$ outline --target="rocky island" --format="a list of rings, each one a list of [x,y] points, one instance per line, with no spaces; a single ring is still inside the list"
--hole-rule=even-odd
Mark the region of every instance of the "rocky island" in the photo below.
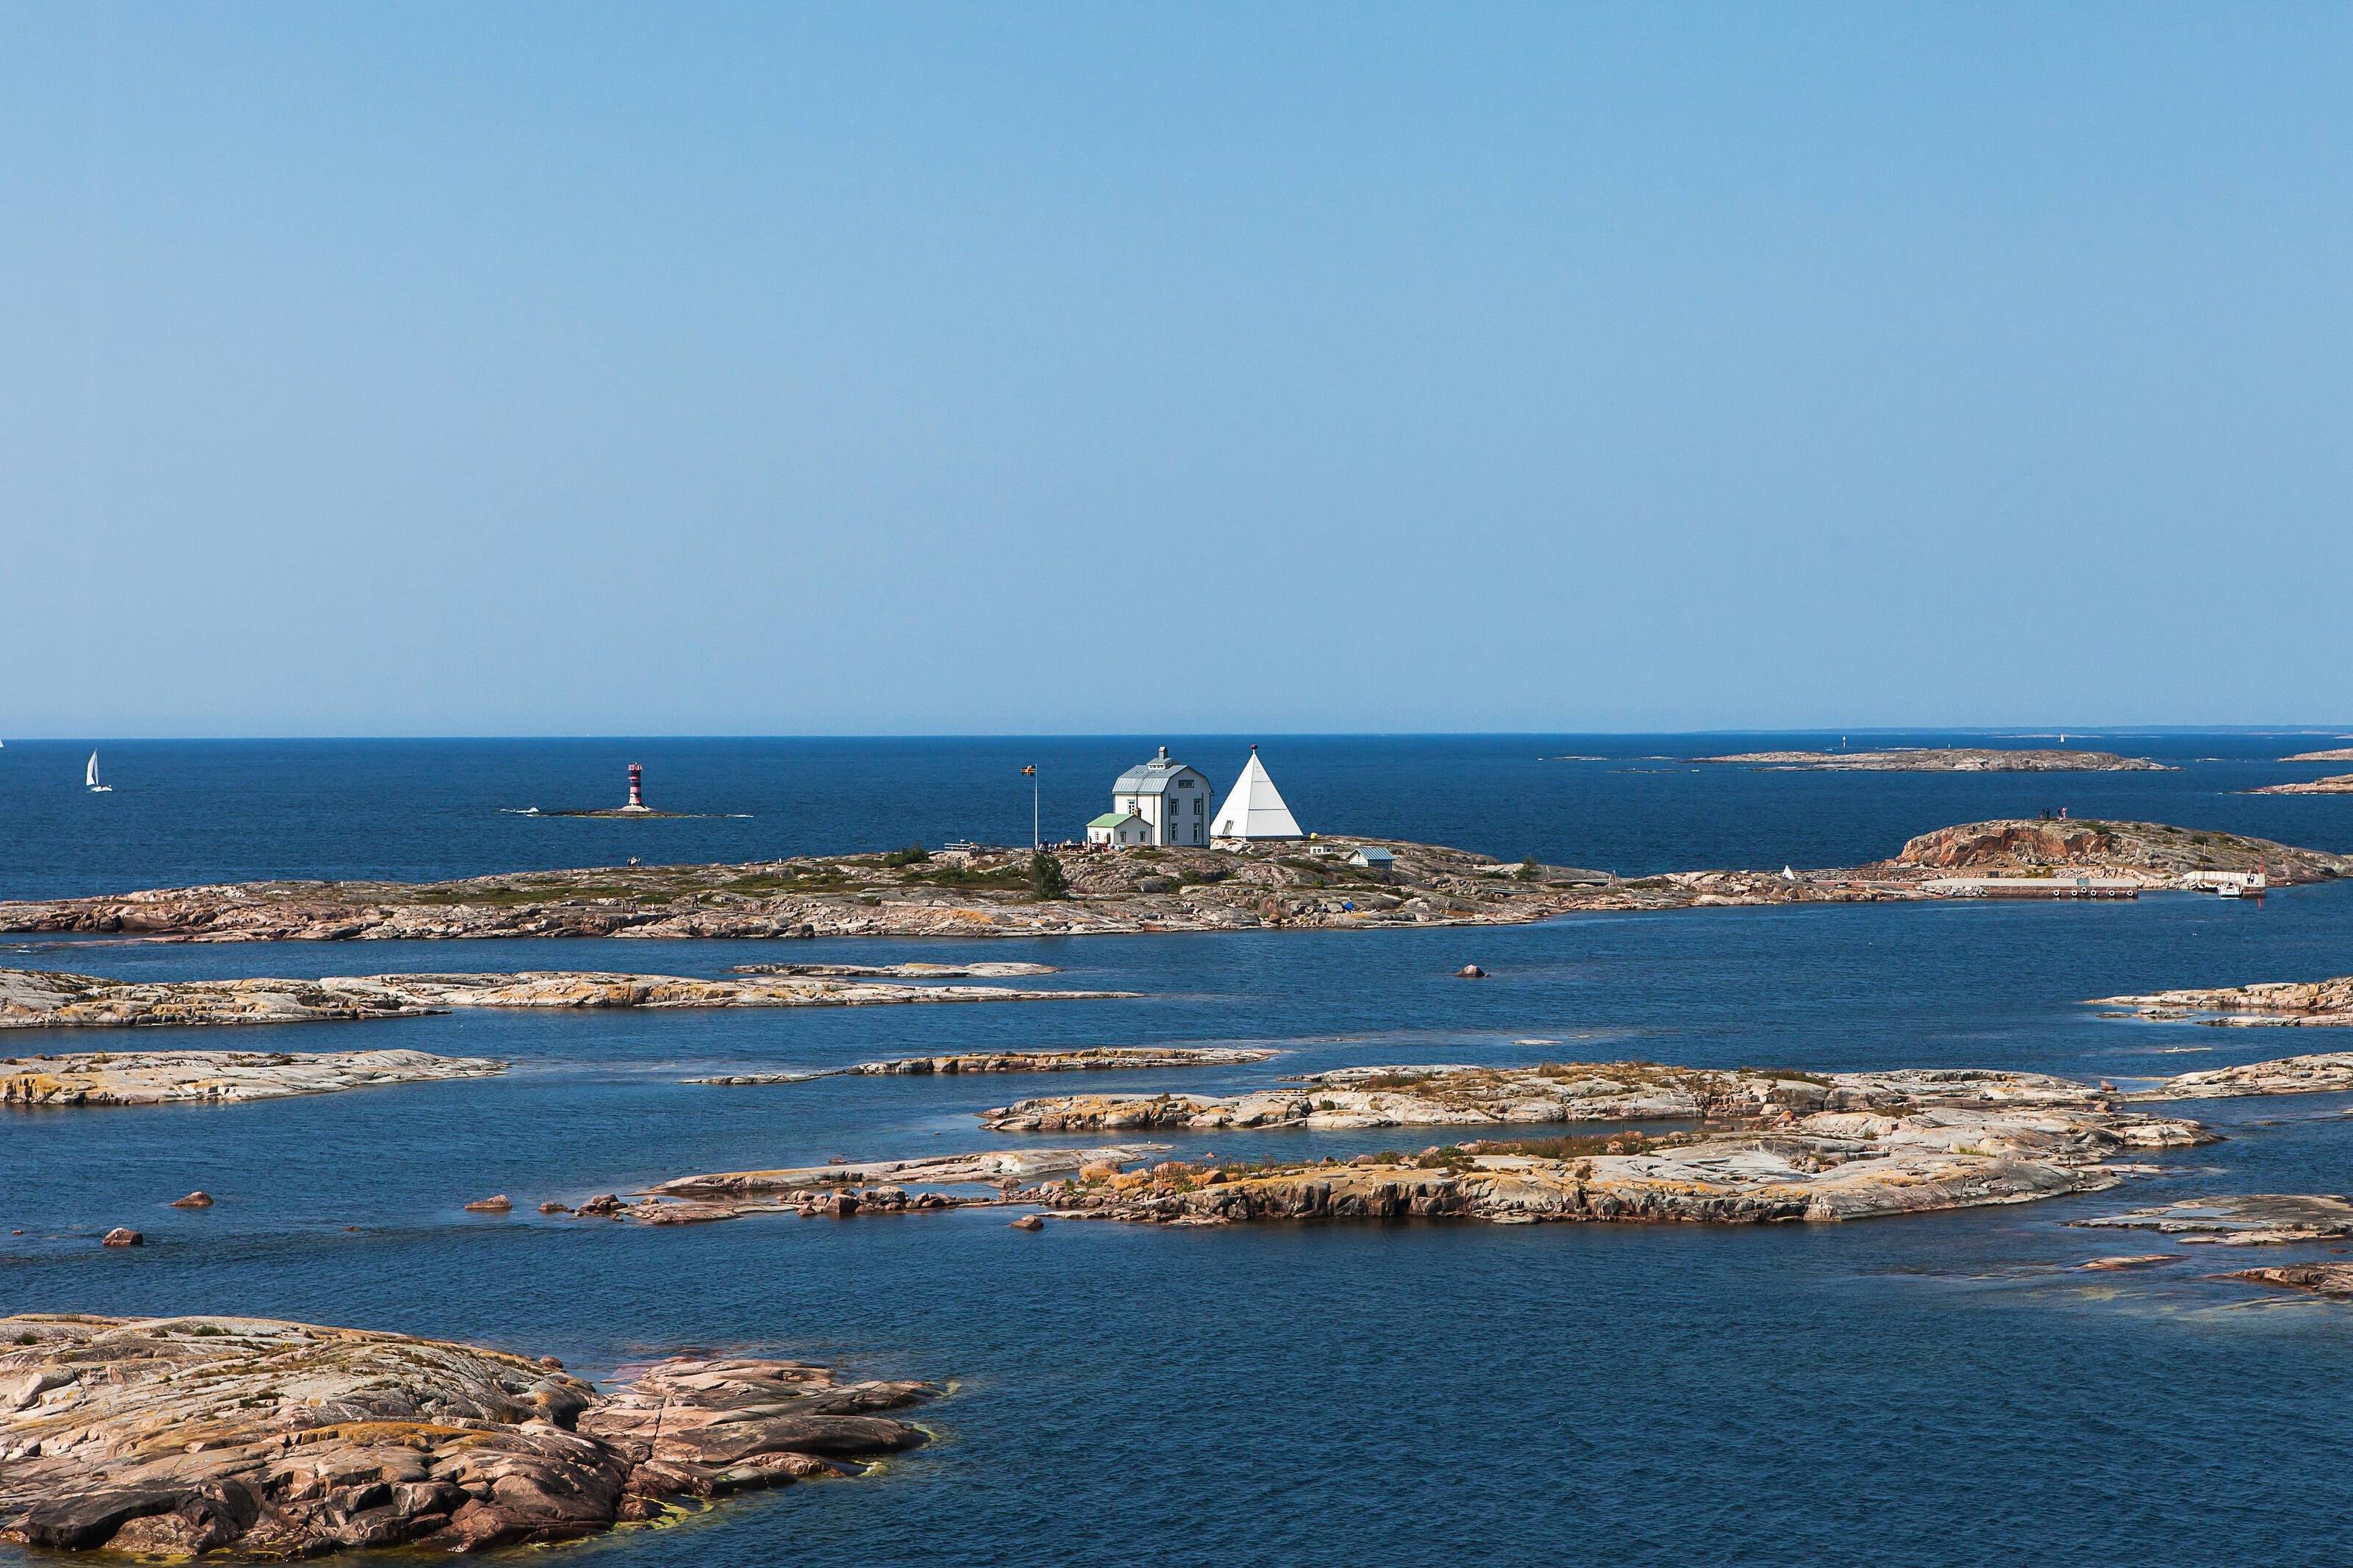
[[[2111,1110],[2117,1104],[2353,1090],[2353,1053],[2330,1053],[2187,1072],[2128,1091],[2043,1074],[1983,1069],[1896,1069],[1819,1075],[1787,1069],[1696,1069],[1646,1062],[1544,1063],[1524,1068],[1440,1065],[1350,1068],[1310,1076],[1288,1085],[1221,1098],[1173,1092],[1132,1096],[1089,1094],[1036,1098],[980,1113],[984,1130],[1053,1133],[1128,1129],[1248,1130],[1293,1128],[1311,1130],[1678,1121],[1737,1121],[1864,1109],[1905,1112],[1922,1108]]]
[[[484,1058],[446,1058],[409,1049],[348,1053],[277,1053],[223,1051],[153,1051],[99,1053],[0,1058],[0,1105],[24,1107],[111,1107],[178,1103],[228,1103],[403,1084],[492,1076],[506,1070],[507,1063]]]
[[[987,1131],[1050,1133],[1113,1129],[1250,1130],[1294,1128],[1324,1131],[1414,1126],[1522,1125],[1583,1122],[1776,1119],[1820,1111],[1906,1111],[1926,1106],[1972,1108],[2092,1107],[2112,1098],[2114,1092],[2045,1075],[1972,1069],[1918,1069],[1813,1075],[1788,1070],[1695,1069],[1646,1062],[1540,1064],[1523,1068],[1450,1065],[1346,1068],[1312,1076],[1288,1086],[1226,1098],[1169,1093],[1145,1096],[1074,1095],[1030,1100],[980,1114]]]
[[[2353,794],[2353,773],[2328,776],[2309,781],[2279,784],[2249,790],[2249,794],[2290,795]]]
[[[2318,981],[2259,983],[2242,986],[2176,990],[2096,999],[2090,1005],[2126,1007],[2143,1016],[2159,1019],[2186,1019],[2232,1026],[2353,1026],[2353,975]]]
[[[2353,762],[2353,748],[2337,748],[2307,752],[2285,757],[2282,761],[2291,763],[2333,762]]]
[[[2090,1110],[1921,1107],[1904,1111],[1813,1112],[1769,1129],[1461,1145],[1311,1162],[1166,1163],[1135,1172],[1099,1169],[1012,1194],[1056,1212],[1146,1223],[1215,1224],[1277,1219],[1460,1218],[1497,1222],[1684,1222],[1741,1224],[1837,1221],[2037,1199],[2103,1189],[2123,1178],[2102,1163],[2125,1150],[2181,1147],[2211,1140],[2195,1122]]]
[[[901,984],[785,975],[727,980],[609,973],[543,971],[333,976],[314,980],[259,979],[132,982],[58,972],[0,969],[0,1028],[93,1027],[265,1024],[422,1016],[460,1008],[660,1009],[823,1006],[987,1002],[1122,999],[1134,994],[1101,991],[1019,989],[999,986]]]
[[[691,1500],[859,1471],[867,1462],[921,1445],[924,1433],[892,1415],[934,1396],[920,1383],[841,1382],[821,1365],[725,1356],[660,1361],[610,1392],[564,1372],[556,1361],[394,1334],[239,1317],[127,1319],[37,1313],[0,1318],[0,1538],[39,1548],[178,1557],[225,1550],[245,1560],[289,1560],[342,1548],[417,1547],[456,1552],[581,1538],[624,1521],[654,1520]]]
[[[2173,771],[2164,763],[2103,752],[2063,749],[1902,748],[1886,750],[1823,752],[1776,751],[1694,758],[1696,762],[1806,771],[1912,772],[2061,772]]]
[[[1067,1050],[970,1052],[868,1061],[836,1068],[782,1073],[732,1075],[686,1080],[708,1085],[738,1086],[801,1082],[839,1076],[909,1076],[1155,1069],[1245,1065],[1266,1060],[1277,1053],[1270,1049],[1240,1047],[1087,1047]]]
[[[2123,1173],[2106,1163],[2123,1152],[2185,1147],[2213,1141],[2197,1122],[2120,1110],[2109,1090],[2040,1075],[1960,1069],[1820,1076],[1786,1072],[1710,1073],[1639,1064],[1583,1065],[1544,1081],[1581,1086],[1554,1098],[1550,1110],[1580,1101],[1611,1119],[1704,1117],[1700,1127],[1652,1135],[1628,1131],[1545,1141],[1475,1142],[1426,1150],[1297,1162],[1136,1162],[1154,1150],[1124,1147],[1007,1150],[923,1160],[683,1177],[649,1189],[636,1205],[595,1199],[604,1212],[659,1224],[791,1211],[848,1215],[994,1201],[1092,1217],[1202,1224],[1244,1219],[1435,1217],[1493,1220],[1758,1222],[1840,1219],[2029,1200],[2112,1186]],[[1440,1079],[1366,1114],[1311,1109],[1301,1120],[1256,1124],[1329,1127],[1504,1121],[1510,1102],[1494,1100],[1483,1068],[1384,1069]],[[1207,1122],[1172,1117],[1037,1120],[1036,1131],[1102,1126],[1240,1127],[1214,1110]],[[996,1188],[976,1199],[907,1189],[959,1185]],[[1188,1097],[1150,1097],[1134,1106],[1195,1102]]]
[[[2154,1207],[2069,1222],[2082,1227],[2147,1230],[2180,1237],[2186,1243],[2205,1243],[2233,1247],[2291,1244],[2340,1239],[2353,1235],[2353,1205],[2337,1196],[2283,1194],[2250,1194],[2183,1200]]]
[[[2160,889],[2194,871],[2267,869],[2275,887],[2353,874],[2353,858],[2224,833],[2130,822],[1993,820],[1922,834],[1884,862],[1801,874],[1751,870],[1689,871],[1629,879],[1399,841],[1350,837],[1270,847],[1050,851],[1060,890],[1039,891],[1029,851],[988,850],[810,858],[754,864],[528,872],[419,886],[375,882],[260,882],[0,905],[0,931],[206,942],[561,937],[710,938],[1014,936],[1524,923],[1564,913],[1951,897],[1953,875],[2046,879],[2073,874]],[[1353,863],[1368,847],[1389,852],[1387,867]]]
[[[574,1210],[580,1216],[659,1226],[705,1223],[763,1214],[830,1215],[839,1217],[936,1210],[1001,1201],[1024,1180],[1110,1166],[1166,1152],[1164,1145],[1128,1144],[1082,1149],[1011,1149],[863,1163],[839,1162],[820,1166],[729,1172],[685,1176],[655,1185],[625,1203],[617,1194],[596,1194]],[[909,1186],[989,1188],[978,1195],[908,1191]]]

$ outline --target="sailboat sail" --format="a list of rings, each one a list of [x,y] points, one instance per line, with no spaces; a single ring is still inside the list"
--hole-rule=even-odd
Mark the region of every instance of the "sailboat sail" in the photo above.
[[[111,793],[111,787],[100,782],[98,764],[98,753],[94,749],[86,765],[85,777],[86,787],[92,792]]]

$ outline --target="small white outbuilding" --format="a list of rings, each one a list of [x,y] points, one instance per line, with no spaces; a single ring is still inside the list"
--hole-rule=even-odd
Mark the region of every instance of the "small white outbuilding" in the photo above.
[[[1214,840],[1239,842],[1300,839],[1305,837],[1259,757],[1255,743],[1242,773],[1215,816],[1211,836]]]
[[[1150,843],[1150,828],[1142,817],[1133,811],[1120,812],[1115,811],[1100,816],[1087,824],[1088,843],[1117,848],[1137,847]]]

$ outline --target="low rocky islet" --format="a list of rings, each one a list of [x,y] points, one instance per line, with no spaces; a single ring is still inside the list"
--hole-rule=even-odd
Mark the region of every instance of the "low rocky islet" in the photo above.
[[[786,974],[719,978],[596,972],[539,971],[330,976],[315,980],[278,979],[126,981],[64,972],[0,969],[0,1028],[35,1028],[246,1025],[413,1017],[466,1008],[560,1009],[697,1009],[1127,999],[1134,993],[897,982]]]
[[[943,1076],[1162,1069],[1247,1065],[1265,1061],[1277,1054],[1273,1049],[1248,1047],[1086,1047],[1065,1050],[976,1051],[866,1061],[837,1068],[715,1076],[688,1079],[691,1083],[723,1086],[776,1085],[846,1076]]]
[[[1893,749],[1831,752],[1788,750],[1701,757],[1696,762],[1805,771],[1900,772],[2073,772],[2174,771],[2167,765],[2147,758],[2128,757],[2111,752],[2063,748],[1898,748]]]

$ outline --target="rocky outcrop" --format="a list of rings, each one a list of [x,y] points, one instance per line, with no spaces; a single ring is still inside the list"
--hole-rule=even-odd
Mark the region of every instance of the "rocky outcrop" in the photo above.
[[[2353,762],[2353,747],[2319,750],[2298,753],[2284,757],[2282,761],[2291,763],[2326,762]]]
[[[2095,999],[2092,1005],[2126,1007],[2152,1018],[2189,1019],[2237,1026],[2353,1026],[2353,975],[2312,982],[2262,983],[2242,986],[2180,990]]]
[[[1857,752],[1776,751],[1696,758],[1697,762],[1772,767],[1803,771],[2042,772],[2172,771],[2164,763],[2103,752],[2044,748],[1904,748]]]
[[[1928,1106],[2093,1106],[2107,1096],[2091,1086],[2043,1075],[1975,1069],[1920,1069],[1824,1075],[1788,1071],[1693,1069],[1642,1061],[1603,1064],[1540,1064],[1522,1069],[1456,1065],[1356,1068],[1318,1074],[1289,1086],[1224,1098],[1166,1092],[1148,1096],[1075,1095],[1033,1099],[982,1113],[982,1126],[994,1131],[1050,1132],[1179,1127],[1198,1130],[1301,1127],[1315,1130],[1668,1121],[1745,1121],[1825,1110],[1905,1110]]]
[[[2286,783],[2255,788],[2246,793],[2257,795],[2341,795],[2353,794],[2353,773],[2326,776],[2314,780]]]
[[[1235,1047],[1088,1047],[1065,1051],[978,1052],[868,1061],[839,1068],[776,1073],[729,1075],[689,1079],[692,1083],[726,1086],[766,1085],[799,1082],[837,1076],[909,1076],[1155,1069],[1245,1065],[1268,1060],[1276,1053],[1271,1049]]]
[[[2124,1097],[2134,1100],[2174,1100],[2215,1098],[2237,1098],[2353,1090],[2353,1053],[2324,1053],[2185,1073],[2162,1081],[2156,1088]]]
[[[745,864],[531,872],[424,885],[364,882],[271,882],[156,890],[93,898],[0,904],[0,932],[132,934],[167,941],[422,940],[519,937],[774,938],[815,936],[978,937],[1525,923],[1564,913],[1936,898],[1939,873],[1967,867],[2144,877],[2154,887],[2189,870],[2269,868],[2275,886],[2353,873],[2353,858],[2151,824],[1999,821],[1950,828],[1913,840],[1894,860],[1799,875],[1734,869],[1678,872],[1629,879],[1399,841],[1349,838],[1244,847],[1051,851],[1069,886],[1067,896],[1039,898],[1029,889],[1028,849],[941,853],[913,864],[894,856],[846,856]],[[1369,846],[1390,851],[1388,868],[1351,866],[1349,853]]]
[[[68,1315],[0,1317],[0,1537],[42,1548],[179,1556],[225,1550],[244,1560],[303,1557],[341,1547],[419,1546],[449,1552],[571,1539],[659,1514],[670,1503],[854,1471],[865,1461],[918,1446],[922,1431],[889,1415],[932,1396],[922,1384],[840,1381],[818,1365],[729,1357],[662,1361],[606,1393],[549,1361],[406,1336],[247,1318],[112,1319]]]
[[[2186,1243],[2211,1243],[2227,1246],[2270,1245],[2337,1239],[2353,1235],[2353,1205],[2340,1196],[2284,1194],[2250,1194],[2189,1199],[2120,1214],[2069,1222],[2084,1227],[2149,1230],[2179,1237]]]
[[[1907,841],[1894,865],[1934,871],[1960,870],[2027,874],[2058,871],[2140,875],[2169,880],[2189,872],[2266,870],[2274,886],[2316,881],[2353,874],[2353,858],[2226,833],[2122,821],[2015,819],[1992,821],[1941,829]]]
[[[2257,1096],[2353,1089],[2353,1052],[2300,1057],[2187,1073],[2131,1092],[2049,1075],[1988,1069],[1902,1069],[1817,1075],[1788,1070],[1697,1069],[1646,1062],[1539,1064],[1526,1068],[1440,1065],[1354,1068],[1314,1075],[1289,1085],[1225,1097],[1169,1092],[1130,1096],[1088,1094],[1034,1098],[981,1112],[981,1126],[994,1131],[1048,1133],[1180,1128],[1190,1130],[1299,1128],[1314,1130],[1600,1122],[1766,1121],[1820,1111],[1871,1111],[1900,1115],[1929,1108],[2106,1110],[2124,1102]]]
[[[1954,1108],[1888,1115],[1874,1111],[1816,1112],[1754,1131],[1697,1131],[1651,1141],[1630,1134],[1530,1145],[1472,1143],[1422,1152],[1293,1163],[1196,1165],[1173,1161],[1134,1172],[1099,1166],[1015,1194],[1014,1198],[1067,1213],[1145,1223],[1211,1224],[1286,1219],[1467,1219],[1497,1222],[1672,1222],[1741,1224],[1843,1220],[2037,1199],[2105,1188],[2122,1178],[2102,1163],[2126,1150],[2189,1146],[2211,1138],[2193,1122],[2088,1110]]]
[[[586,972],[392,974],[328,977],[315,981],[268,980],[126,982],[58,972],[0,970],[0,1028],[263,1024],[418,1016],[459,1008],[685,1008],[828,1006],[965,1002],[1118,999],[1134,994],[1099,991],[1017,989],[1000,986],[902,984],[788,975],[721,979]]]
[[[2353,1263],[2327,1263],[2320,1264],[2261,1268],[2224,1274],[2221,1278],[2306,1291],[2337,1300],[2353,1300]]]
[[[505,1071],[507,1063],[483,1058],[445,1058],[410,1049],[345,1053],[271,1053],[225,1051],[138,1051],[0,1058],[0,1105],[25,1107],[104,1107],[190,1102],[224,1103],[402,1084],[491,1076]]]
[[[1461,1217],[1513,1223],[1538,1220],[1674,1220],[1716,1223],[1842,1219],[2031,1199],[2105,1188],[2122,1178],[2107,1162],[2128,1151],[2180,1148],[2213,1141],[2197,1122],[2119,1110],[2109,1089],[2042,1075],[1973,1069],[1919,1069],[1820,1076],[1788,1072],[1712,1072],[1634,1063],[1514,1069],[1457,1067],[1348,1069],[1272,1092],[1269,1101],[1305,1109],[1251,1121],[1244,1111],[1258,1097],[1155,1096],[1102,1103],[1139,1109],[1133,1117],[1072,1111],[1084,1099],[1050,1102],[1056,1112],[990,1111],[989,1124],[1028,1132],[1108,1126],[1355,1126],[1588,1120],[1697,1120],[1701,1126],[1656,1137],[1624,1131],[1542,1142],[1487,1142],[1314,1163],[1142,1163],[1153,1146],[1033,1149],[684,1177],[652,1187],[634,1205],[608,1194],[580,1211],[667,1224],[760,1212],[849,1215],[881,1205],[890,1211],[922,1205],[908,1187],[995,1186],[1001,1200],[1086,1216],[1191,1224],[1276,1218]]]
[[[828,1215],[834,1217],[937,1210],[997,1200],[994,1195],[1045,1175],[1120,1163],[1166,1151],[1163,1146],[1133,1144],[1083,1149],[1016,1149],[874,1162],[838,1162],[820,1166],[744,1171],[687,1176],[659,1184],[629,1202],[610,1194],[593,1198],[577,1209],[580,1215],[658,1225],[704,1223],[761,1214]],[[992,1190],[981,1197],[927,1190],[910,1193],[910,1188],[976,1187]]]
[[[426,1016],[438,1009],[415,997],[366,982],[332,978],[316,981],[270,979],[211,981],[129,982],[61,972],[0,969],[0,1028],[290,1023]]]

